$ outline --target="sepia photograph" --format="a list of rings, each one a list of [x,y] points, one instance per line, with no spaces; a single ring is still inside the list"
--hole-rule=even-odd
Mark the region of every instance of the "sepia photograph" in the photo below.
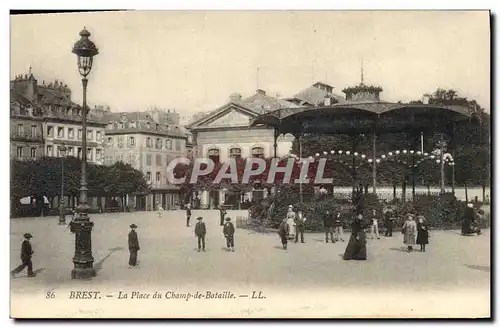
[[[10,317],[14,319],[185,319],[302,319],[415,319],[491,319],[492,200],[491,113],[491,13],[487,10],[396,11],[284,10],[136,10],[44,13],[10,13],[10,238]]]

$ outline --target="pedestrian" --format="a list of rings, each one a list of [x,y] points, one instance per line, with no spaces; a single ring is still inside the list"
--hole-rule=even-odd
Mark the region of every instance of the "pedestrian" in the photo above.
[[[226,239],[227,250],[230,251],[234,252],[234,236],[235,228],[232,222],[230,217],[226,217],[228,218],[225,218],[226,223],[224,225],[223,229],[223,233]]]
[[[337,212],[335,216],[334,225],[335,237],[335,241],[340,241],[344,242],[343,223],[342,221],[340,212]]]
[[[290,227],[287,221],[287,218],[284,218],[280,224],[279,228],[278,229],[278,234],[280,237],[283,248],[285,251],[287,248],[288,238]]]
[[[404,233],[404,243],[408,248],[408,252],[413,252],[413,247],[416,243],[416,236],[417,228],[416,223],[415,223],[413,214],[408,213],[406,217],[406,220],[404,224],[402,230],[403,235]]]
[[[335,240],[333,236],[334,228],[334,219],[332,215],[328,209],[323,216],[323,221],[325,232],[325,242],[328,243],[328,235],[330,235],[330,239],[332,243],[335,243]]]
[[[425,217],[421,215],[420,215],[416,218],[418,218],[417,227],[417,236],[416,243],[421,246],[420,247],[420,252],[426,252],[425,248],[429,241],[428,226],[425,222]]]
[[[300,233],[301,243],[305,243],[304,238],[305,223],[306,219],[303,215],[302,210],[299,209],[296,216],[294,221],[296,230],[295,237],[295,243],[297,243],[299,238]]]
[[[192,214],[191,211],[191,204],[189,203],[187,204],[186,205],[186,226],[189,227],[190,227],[190,219]]]
[[[158,215],[161,219],[163,216],[163,214],[164,210],[162,206],[158,201],[157,204]]]
[[[132,267],[138,266],[137,265],[138,251],[140,250],[138,236],[135,230],[137,227],[137,225],[133,224],[130,225],[131,230],[128,235],[128,245],[130,254],[129,261],[129,266]]]
[[[385,222],[386,228],[385,237],[392,237],[394,224],[394,220],[395,220],[393,211],[388,211],[386,214],[386,224]]]
[[[225,216],[227,213],[227,212],[224,207],[223,203],[219,205],[220,217],[220,225],[223,226],[224,224],[224,220]]]
[[[27,266],[27,277],[35,277],[33,270],[32,261],[31,259],[34,252],[31,245],[30,240],[33,236],[29,233],[24,233],[24,240],[21,247],[21,264],[13,270],[11,272],[11,276],[13,277],[17,274],[21,272]]]
[[[289,225],[289,230],[287,238],[289,238],[291,239],[295,237],[296,233],[296,229],[295,222],[296,214],[293,210],[293,206],[291,205],[289,205],[288,210],[286,217],[288,225]]]
[[[365,229],[365,225],[362,214],[358,213],[355,217],[351,225],[351,235],[343,256],[343,260],[367,260],[366,235],[364,229]]]
[[[374,239],[374,235],[377,239],[380,239],[379,233],[378,220],[377,212],[374,208],[372,211],[372,215],[370,229],[370,239]]]
[[[205,242],[206,230],[206,226],[204,222],[202,217],[198,217],[197,220],[198,221],[195,226],[195,236],[197,237],[198,245],[198,250],[196,251],[200,252],[201,248],[205,253]]]

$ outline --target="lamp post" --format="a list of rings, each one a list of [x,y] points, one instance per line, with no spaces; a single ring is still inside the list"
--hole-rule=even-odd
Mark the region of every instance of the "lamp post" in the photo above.
[[[86,100],[87,86],[88,82],[87,77],[91,70],[94,56],[98,54],[98,50],[94,43],[89,40],[90,33],[84,28],[79,34],[81,38],[74,45],[72,51],[77,57],[78,70],[82,78],[83,92],[82,121],[82,155],[81,172],[80,203],[76,210],[78,214],[77,218],[71,222],[70,230],[75,234],[75,254],[73,258],[74,267],[71,273],[71,279],[88,279],[96,275],[93,265],[94,259],[92,255],[91,238],[91,233],[94,223],[89,220],[88,213],[89,208],[87,196],[87,149],[87,105]]]
[[[65,213],[66,208],[65,210],[64,187],[64,159],[66,154],[67,148],[63,145],[59,147],[59,150],[61,158],[61,195],[59,199],[59,223],[60,225],[64,225],[66,224]]]

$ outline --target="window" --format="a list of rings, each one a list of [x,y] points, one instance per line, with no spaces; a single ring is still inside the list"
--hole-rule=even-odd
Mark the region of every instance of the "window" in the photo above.
[[[264,149],[261,147],[255,147],[253,148],[252,149],[252,157],[257,158],[264,158]]]
[[[53,137],[53,132],[54,134],[53,130],[53,126],[47,126],[47,136],[49,137]]]
[[[67,156],[74,156],[74,148],[72,147],[67,147]]]
[[[37,131],[38,133],[37,129],[38,130],[36,125],[32,125],[31,128],[31,136],[33,137],[37,137]]]
[[[188,135],[187,140],[187,142],[191,144],[193,142],[193,138],[192,135]]]
[[[129,127],[132,128],[136,128],[137,126],[135,121],[131,121],[133,122],[129,122]]]
[[[123,148],[123,147],[124,142],[123,144],[124,137],[122,136],[118,136],[118,148]]]
[[[31,154],[30,154],[32,158],[35,158],[36,156],[36,150],[38,149],[34,148],[31,148]]]
[[[78,140],[81,140],[82,138],[82,129],[78,129]]]
[[[151,122],[147,122],[146,125],[147,129],[150,129],[151,128],[150,123]]]
[[[102,140],[101,131],[96,131],[96,140],[97,142],[101,142]]]
[[[161,173],[160,172],[156,172],[156,182],[160,182],[161,180]]]
[[[19,146],[17,148],[17,157],[23,157],[23,147]]]
[[[211,159],[215,164],[220,163],[219,150],[217,149],[209,149],[208,154],[209,159]]]
[[[161,166],[162,164],[162,158],[161,154],[157,154],[156,157],[156,164],[157,166]]]
[[[87,158],[89,161],[93,161],[94,160],[93,157],[93,153],[92,148],[88,148],[87,151]]]
[[[172,150],[172,140],[170,139],[166,139],[166,146],[167,150]]]
[[[156,146],[155,144],[156,149],[162,149],[162,142],[161,138],[156,138]]]
[[[108,137],[107,140],[108,145],[112,145],[113,143],[113,137]]]
[[[87,140],[92,140],[93,138],[93,130],[89,130],[91,129],[87,130]]]
[[[175,142],[175,151],[179,151],[178,152],[182,151],[181,140],[182,139],[176,139]]]
[[[123,129],[124,127],[124,123],[123,122],[119,122],[119,129]]]
[[[82,156],[82,148],[80,147],[78,147],[77,152],[77,158],[80,158],[81,160]]]
[[[68,128],[68,138],[70,139],[74,139],[74,129],[72,128]]]
[[[147,181],[151,181],[151,172],[146,172],[146,179]]]
[[[146,147],[151,148],[152,144],[151,137],[147,137],[146,142]]]
[[[99,161],[100,161],[102,156],[102,152],[101,149],[96,149],[96,160]]]
[[[131,136],[130,138],[129,136],[129,142],[128,142],[130,147],[135,147],[135,137]]]
[[[47,147],[47,156],[52,157],[53,155],[53,146],[49,145]]]
[[[146,157],[146,164],[147,166],[151,166],[152,164],[152,155],[150,154],[149,153]]]
[[[24,131],[23,124],[18,124],[17,127],[17,131],[18,135],[22,135]]]
[[[64,138],[64,127],[58,127],[57,130],[57,137],[60,138]]]
[[[231,148],[230,151],[230,158],[241,158],[241,149],[239,148]]]

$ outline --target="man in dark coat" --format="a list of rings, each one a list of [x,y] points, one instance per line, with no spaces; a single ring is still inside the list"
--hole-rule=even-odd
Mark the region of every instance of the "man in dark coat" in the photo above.
[[[281,223],[278,229],[278,233],[280,237],[283,248],[285,250],[287,249],[288,237],[288,236],[290,229],[289,225],[287,221],[287,218],[284,218]]]
[[[205,223],[202,221],[203,219],[202,217],[198,217],[197,220],[198,221],[195,226],[195,235],[197,236],[198,242],[198,251],[199,253],[202,248],[205,253],[205,243],[206,227]]]
[[[137,259],[138,251],[140,250],[138,238],[137,234],[135,230],[138,227],[134,224],[130,225],[131,230],[128,235],[128,245],[130,254],[129,261],[129,266],[134,267],[137,265]]]
[[[323,218],[324,227],[325,231],[325,242],[328,243],[328,236],[330,233],[330,238],[333,244],[334,242],[335,244],[335,240],[333,236],[334,230],[334,220],[333,213],[331,213],[327,210],[324,215]]]
[[[227,213],[228,212],[224,209],[224,205],[222,203],[219,207],[220,215],[220,225],[223,226],[224,224],[224,220],[225,216]]]
[[[228,251],[230,251],[234,252],[234,236],[235,228],[229,217],[227,217],[223,229],[223,233],[226,239],[226,242]]]
[[[187,204],[186,205],[186,226],[188,227],[190,226],[191,210],[191,204],[189,203]]]
[[[33,271],[32,263],[31,259],[32,255],[34,252],[31,245],[30,240],[33,236],[29,233],[25,233],[24,236],[25,240],[22,242],[21,253],[21,258],[22,264],[20,265],[11,272],[12,277],[13,276],[19,273],[26,267],[27,267],[27,271],[28,277],[34,277],[35,275]]]
[[[296,226],[295,241],[295,243],[297,243],[299,238],[299,233],[301,237],[301,243],[305,243],[304,238],[305,223],[306,219],[303,215],[302,211],[299,209],[296,216],[295,217],[294,221]]]
[[[388,237],[392,237],[394,224],[394,212],[390,211],[389,211],[387,212],[386,213],[386,218],[385,222],[386,228],[385,236]]]

